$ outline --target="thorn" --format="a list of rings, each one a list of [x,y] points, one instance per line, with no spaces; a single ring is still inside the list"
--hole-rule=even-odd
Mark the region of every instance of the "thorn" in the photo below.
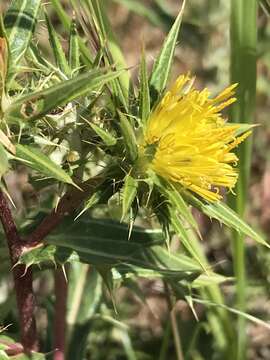
[[[64,265],[61,265],[61,266],[63,273],[64,276],[65,278],[67,284],[68,282],[66,271]]]

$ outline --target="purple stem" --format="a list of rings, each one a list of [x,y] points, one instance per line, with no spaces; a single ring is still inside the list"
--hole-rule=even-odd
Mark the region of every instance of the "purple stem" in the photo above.
[[[36,326],[34,314],[35,304],[32,283],[32,272],[31,268],[26,269],[25,265],[16,265],[20,256],[24,245],[22,240],[20,237],[6,198],[2,191],[0,191],[0,217],[6,237],[9,250],[14,281],[20,325],[21,337],[21,342],[26,353],[38,350],[38,344]]]
[[[54,332],[54,348],[56,349],[54,353],[54,360],[65,360],[65,349],[66,327],[66,316],[67,300],[68,290],[67,281],[64,275],[63,269],[60,268],[55,271],[55,295],[56,299],[55,304]]]

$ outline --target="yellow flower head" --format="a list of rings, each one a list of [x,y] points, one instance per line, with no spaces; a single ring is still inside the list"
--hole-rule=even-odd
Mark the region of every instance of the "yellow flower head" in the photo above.
[[[155,109],[151,114],[145,130],[144,142],[144,151],[150,159],[149,167],[162,177],[168,180],[182,185],[209,201],[216,201],[223,197],[219,193],[219,186],[225,187],[230,190],[235,186],[238,176],[237,171],[234,167],[239,159],[231,151],[250,134],[250,131],[238,137],[234,134],[241,126],[237,124],[227,124],[220,114],[221,110],[236,100],[233,96],[236,85],[228,87],[216,97],[211,99],[208,89],[200,91],[193,89],[193,80],[187,75],[180,76]]]

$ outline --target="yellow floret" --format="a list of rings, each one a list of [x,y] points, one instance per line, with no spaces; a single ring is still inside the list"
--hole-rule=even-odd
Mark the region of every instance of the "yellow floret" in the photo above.
[[[196,193],[203,198],[209,201],[215,201],[223,198],[219,193],[219,187],[225,187],[230,190],[235,186],[238,176],[235,166],[238,160],[237,156],[230,151],[240,144],[250,134],[250,130],[239,137],[234,136],[241,125],[235,124],[227,124],[219,111],[231,104],[236,100],[233,96],[236,85],[228,87],[216,97],[211,99],[208,89],[200,91],[193,88],[194,79],[188,75],[180,76],[155,109],[148,120],[144,136],[144,151],[147,152],[147,148],[154,146],[155,150],[148,166],[162,177],[170,181],[178,183]]]

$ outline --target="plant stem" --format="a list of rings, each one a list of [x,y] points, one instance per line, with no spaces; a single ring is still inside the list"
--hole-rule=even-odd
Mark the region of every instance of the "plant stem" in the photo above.
[[[170,287],[165,283],[164,283],[166,291],[167,300],[168,308],[170,312],[171,327],[174,340],[175,350],[176,350],[177,360],[184,360],[184,357],[182,349],[181,340],[179,331],[175,312],[172,299],[172,292]]]
[[[16,265],[22,252],[23,242],[18,233],[7,199],[0,189],[0,217],[6,237],[9,250],[14,280],[14,284],[16,295],[20,323],[21,339],[22,344],[26,353],[38,350],[38,344],[35,319],[34,316],[35,301],[33,292],[32,281],[32,270],[29,266],[28,270],[24,265]]]
[[[97,176],[79,185],[81,189],[73,188],[66,193],[61,199],[56,209],[52,211],[49,215],[47,215],[34,231],[28,236],[26,240],[28,246],[33,246],[37,245],[51,232],[60,224],[64,217],[68,215],[78,208],[81,203],[88,197],[93,193],[97,186],[104,182],[104,178],[101,176]]]
[[[256,93],[256,62],[257,56],[256,52],[257,34],[257,27],[256,23],[257,17],[257,0],[231,0],[231,20],[230,24],[231,40],[231,83],[239,83],[236,96],[238,100],[232,107],[231,114],[231,120],[238,123],[244,122],[249,123],[254,121]],[[244,216],[246,204],[251,158],[251,139],[240,146],[237,152],[240,159],[239,166],[239,178],[236,191],[237,196],[230,198],[230,203],[240,216]],[[233,232],[233,244],[232,244],[234,268],[236,278],[237,298],[236,300],[238,309],[244,312],[246,307],[246,287],[245,254],[244,237],[235,232]],[[242,317],[239,317],[237,331],[237,360],[242,360],[246,358],[247,341],[245,321]]]
[[[55,271],[55,295],[56,299],[55,304],[54,330],[54,347],[56,350],[54,353],[54,360],[65,360],[65,351],[66,329],[66,319],[67,301],[67,297],[68,289],[67,280],[64,274],[63,269],[60,268]]]
[[[168,321],[164,330],[161,347],[159,356],[159,360],[165,360],[167,357],[167,353],[168,351],[171,334],[171,323],[169,322]]]

